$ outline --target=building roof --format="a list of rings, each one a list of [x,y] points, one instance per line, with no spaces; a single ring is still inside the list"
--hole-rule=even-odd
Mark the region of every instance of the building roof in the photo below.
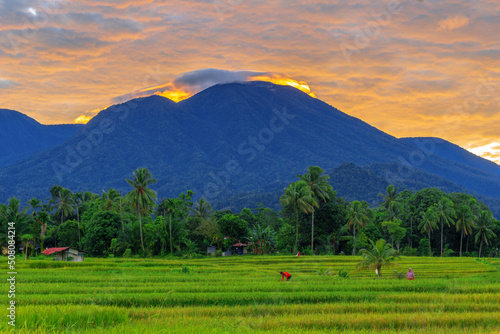
[[[247,247],[247,245],[240,242],[233,245],[235,247]]]
[[[68,247],[53,247],[55,248],[51,248],[45,249],[42,253],[42,254],[49,255],[55,253],[64,251],[70,248]]]

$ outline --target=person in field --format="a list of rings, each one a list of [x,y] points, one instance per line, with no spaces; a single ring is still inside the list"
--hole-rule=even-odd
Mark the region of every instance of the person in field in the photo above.
[[[414,280],[415,278],[414,272],[413,272],[411,268],[409,268],[409,270],[407,274],[407,279],[410,280]]]
[[[289,281],[292,275],[286,272],[282,272],[284,271],[280,272],[280,273],[282,276],[281,280],[282,282],[285,277],[286,277],[286,281]]]

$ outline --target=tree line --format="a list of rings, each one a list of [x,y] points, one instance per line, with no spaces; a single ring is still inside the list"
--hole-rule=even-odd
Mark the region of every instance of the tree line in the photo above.
[[[156,182],[148,169],[141,168],[133,172],[132,177],[126,180],[130,187],[126,194],[111,188],[99,195],[88,191],[75,193],[57,184],[50,189],[51,196],[43,200],[32,198],[25,208],[17,198],[12,198],[5,204],[0,204],[0,242],[6,251],[8,238],[7,229],[9,222],[15,222],[17,244],[27,258],[49,247],[70,247],[82,250],[93,256],[105,257],[122,256],[184,256],[193,257],[206,255],[207,246],[216,246],[218,256],[238,242],[245,243],[254,254],[295,254],[299,251],[303,254],[355,254],[382,238],[400,254],[416,256],[499,256],[500,225],[486,205],[473,196],[465,193],[446,193],[435,188],[426,188],[415,192],[388,186],[384,194],[379,194],[381,202],[377,207],[370,207],[366,201],[346,201],[337,195],[322,168],[312,166],[285,188],[280,200],[281,208],[279,212],[261,205],[236,212],[229,210],[213,210],[210,203],[203,198],[194,201],[195,194],[189,190],[175,198],[159,199],[152,187]]]

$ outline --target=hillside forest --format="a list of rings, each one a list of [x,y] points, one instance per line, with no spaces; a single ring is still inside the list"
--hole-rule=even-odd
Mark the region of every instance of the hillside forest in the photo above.
[[[210,202],[202,198],[194,201],[195,195],[190,189],[174,198],[158,198],[154,189],[156,180],[147,168],[134,170],[127,181],[130,191],[123,193],[111,188],[99,195],[88,191],[74,192],[56,184],[50,188],[50,196],[44,200],[32,197],[26,204],[13,197],[0,206],[0,240],[5,255],[9,241],[8,226],[15,226],[16,249],[26,258],[39,255],[44,249],[52,247],[72,247],[86,252],[87,256],[102,257],[155,257],[172,256],[193,258],[207,255],[207,246],[216,246],[215,256],[219,256],[232,249],[236,243],[245,244],[249,252],[255,254],[334,254],[355,255],[373,241],[384,239],[402,255],[421,256],[478,256],[499,257],[500,222],[495,219],[490,209],[474,196],[463,193],[446,193],[435,188],[425,188],[418,191],[399,189],[391,185],[377,196],[381,202],[377,207],[365,201],[347,201],[339,197],[329,181],[329,177],[319,166],[310,166],[306,173],[297,176],[283,191],[280,198],[281,207],[279,211],[261,205],[235,212],[228,209],[213,210]]]

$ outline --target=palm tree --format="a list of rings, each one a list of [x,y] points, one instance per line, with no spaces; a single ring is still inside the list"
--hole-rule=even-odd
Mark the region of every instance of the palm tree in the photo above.
[[[297,175],[301,180],[307,182],[309,185],[316,201],[319,202],[319,197],[325,202],[329,197],[328,191],[333,190],[332,186],[328,183],[329,175],[320,176],[326,171],[318,166],[310,166],[307,173],[303,175]],[[314,255],[314,208],[311,213],[312,214],[311,227],[311,250]]]
[[[207,201],[202,197],[196,202],[195,207],[192,211],[194,216],[202,219],[205,220],[210,218],[213,212],[210,203]]]
[[[151,184],[156,183],[156,179],[153,178],[149,170],[144,168],[140,168],[133,172],[133,180],[130,179],[126,179],[127,183],[133,188],[126,196],[131,203],[139,219],[140,229],[140,234],[142,250],[145,251],[142,227],[142,214],[148,214],[154,204],[154,202],[157,198],[157,193],[153,190],[148,188]]]
[[[41,207],[41,200],[40,200],[36,198],[33,198],[29,200],[28,203],[32,208],[33,212],[33,216],[36,216],[36,213],[37,209]]]
[[[435,210],[437,215],[438,220],[441,222],[441,257],[445,256],[444,255],[443,235],[444,231],[444,222],[449,227],[453,221],[452,219],[456,217],[455,211],[453,207],[453,203],[450,199],[446,197],[442,197],[439,202]]]
[[[28,224],[31,220],[31,216],[27,213],[28,207],[21,209],[20,200],[13,197],[9,200],[8,205],[0,204],[0,226],[2,227],[0,230],[0,244],[7,243],[8,239],[8,228],[3,226],[11,222],[15,223],[16,236],[19,240],[21,235],[25,233],[28,228]]]
[[[496,237],[496,235],[493,231],[494,225],[494,220],[493,216],[491,212],[484,209],[480,214],[477,221],[475,228],[477,232],[475,236],[475,243],[477,244],[480,239],[479,259],[481,256],[483,243],[487,245],[491,239]]]
[[[418,228],[422,233],[427,232],[428,236],[429,244],[429,256],[433,256],[432,255],[430,240],[430,235],[433,229],[438,229],[438,227],[437,223],[438,217],[435,211],[434,207],[429,207],[427,211],[424,213],[422,213],[422,220],[418,226]]]
[[[118,211],[119,207],[119,203],[121,198],[120,193],[116,190],[112,188],[111,188],[106,192],[103,191],[101,198],[102,199],[101,208],[101,209],[107,211]]]
[[[350,231],[351,225],[353,228],[353,255],[357,254],[356,253],[356,229],[366,225],[370,221],[371,217],[371,212],[368,203],[364,201],[363,202],[357,201],[353,201],[348,204],[347,209],[347,213],[346,217],[347,221],[347,225]]]
[[[400,258],[398,253],[391,245],[387,244],[384,239],[380,239],[375,243],[371,240],[369,240],[372,246],[372,250],[361,249],[360,253],[363,257],[363,259],[358,265],[359,268],[364,269],[375,269],[378,275],[378,279],[382,278],[381,277],[381,268],[394,265],[393,261]]]
[[[461,238],[460,239],[460,258],[462,255],[462,251],[463,239],[464,235],[469,235],[472,231],[474,224],[474,215],[472,210],[469,205],[464,204],[458,208],[457,213],[457,219],[455,223],[456,225],[456,231],[460,233]]]
[[[378,196],[380,196],[384,199],[380,205],[386,209],[390,209],[389,208],[391,204],[398,196],[397,191],[398,193],[399,188],[397,188],[393,185],[388,185],[388,186],[386,190],[386,194],[379,193]]]
[[[77,218],[78,230],[79,238],[79,242],[81,242],[80,220],[79,215],[79,206],[83,201],[84,197],[84,193],[82,192],[78,192],[73,195],[73,200],[76,207]]]
[[[74,213],[74,209],[72,206],[73,202],[74,203],[73,199],[73,195],[71,191],[67,189],[63,188],[61,188],[56,198],[57,208],[57,212],[61,214],[61,224],[63,223],[64,217],[65,217],[69,216],[73,211]]]
[[[32,245],[33,235],[31,234],[25,234],[21,236],[21,238],[23,245],[23,250],[25,254],[25,260],[29,259],[28,258],[28,249],[33,247]]]
[[[294,249],[294,253],[297,253],[298,241],[299,215],[299,211],[303,211],[306,214],[314,210],[313,206],[316,205],[317,207],[317,203],[314,199],[311,189],[308,184],[304,181],[297,181],[292,183],[284,190],[284,194],[280,198],[280,202],[283,207],[287,206],[291,206],[293,210],[296,220],[296,240]]]

